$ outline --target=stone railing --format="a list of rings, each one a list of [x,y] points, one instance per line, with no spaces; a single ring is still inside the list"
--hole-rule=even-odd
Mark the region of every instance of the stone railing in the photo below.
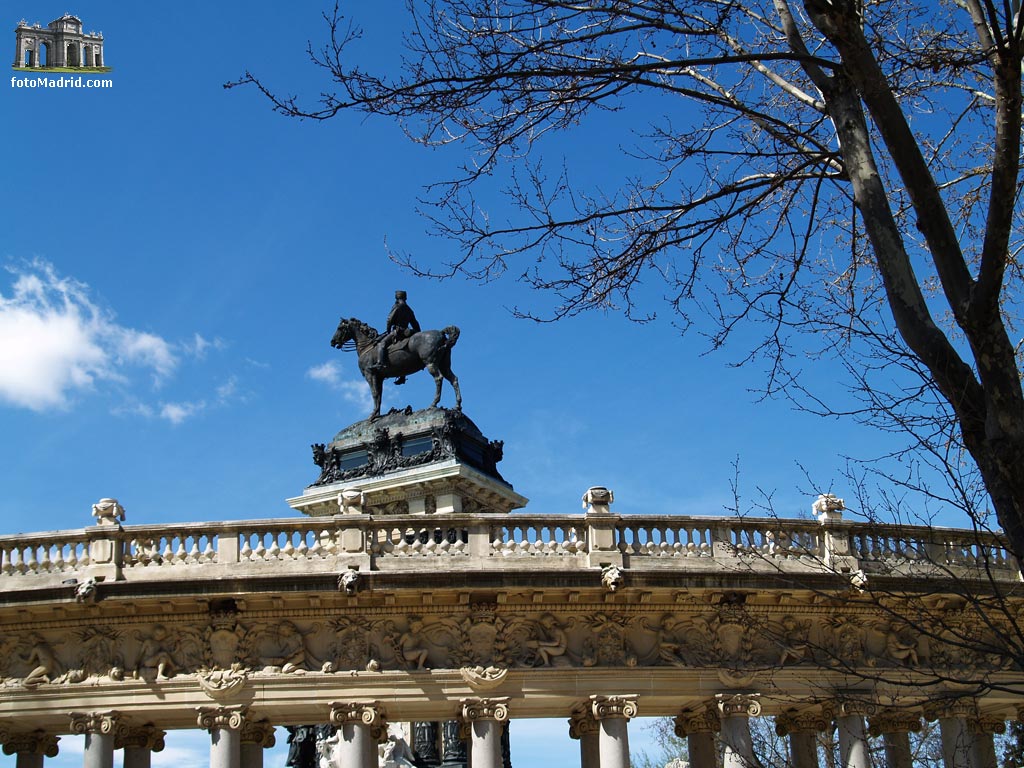
[[[587,568],[610,564],[636,569],[733,570],[740,566],[761,573],[775,570],[935,576],[976,574],[1002,581],[1021,579],[1017,564],[997,535],[954,529],[860,523],[831,517],[828,521],[674,516],[634,516],[595,512],[577,515],[477,514],[378,516],[358,515],[165,525],[99,525],[85,529],[0,537],[0,591],[53,586],[73,578],[101,576],[105,579],[158,580],[177,574],[183,578],[218,576],[215,570],[229,568],[234,576],[257,575],[270,567],[284,573],[292,563],[296,572],[330,572],[351,565],[367,570],[399,570],[428,558],[446,569]]]

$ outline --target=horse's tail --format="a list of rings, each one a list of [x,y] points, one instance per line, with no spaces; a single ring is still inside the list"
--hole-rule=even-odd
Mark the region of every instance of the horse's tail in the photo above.
[[[447,350],[452,348],[457,342],[460,335],[460,329],[454,325],[446,327],[441,331],[444,336],[443,347]]]

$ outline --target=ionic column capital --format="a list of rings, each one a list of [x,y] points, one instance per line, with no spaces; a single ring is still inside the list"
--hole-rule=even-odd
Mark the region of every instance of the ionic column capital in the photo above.
[[[915,732],[919,732],[922,727],[920,715],[903,710],[889,708],[879,711],[876,715],[869,718],[868,725],[868,732],[871,736],[876,737],[886,734],[891,734]]]
[[[386,713],[380,702],[330,702],[329,722],[336,726],[341,726],[354,724],[372,727],[380,726],[386,722]]]
[[[243,705],[208,707],[201,707],[197,708],[198,715],[197,720],[198,726],[203,729],[209,731],[216,729],[240,730],[246,722],[248,707]]]
[[[472,722],[478,720],[493,720],[499,722],[505,722],[509,719],[508,698],[496,698],[490,699],[475,698],[460,700],[461,719],[465,722]]]
[[[693,734],[704,733],[715,733],[720,731],[721,723],[717,710],[712,707],[697,710],[683,711],[674,718],[674,732],[680,738],[685,738]]]
[[[1006,730],[1006,721],[994,715],[986,716],[979,715],[979,716],[968,721],[969,730],[974,734],[1003,734]]]
[[[56,757],[59,753],[58,741],[59,737],[47,733],[41,730],[30,732],[21,732],[9,733],[3,743],[3,751],[5,755],[26,754],[40,754],[51,758]]]
[[[571,710],[570,717],[568,721],[570,738],[577,740],[581,739],[583,736],[599,732],[599,725],[587,703],[577,705]]]
[[[638,710],[637,697],[634,693],[629,695],[607,696],[590,696],[590,708],[594,718],[598,721],[606,719],[630,719],[637,716]]]
[[[124,721],[120,712],[114,711],[84,713],[80,712],[69,712],[71,732],[79,735],[90,734],[114,735],[116,737],[127,730],[128,726]]]
[[[824,712],[818,711],[798,711],[794,710],[777,715],[775,719],[775,729],[778,736],[783,737],[796,733],[815,733],[828,730],[830,723]]]
[[[953,698],[929,702],[923,706],[923,714],[927,720],[932,721],[949,718],[955,718],[978,719],[977,702],[973,698],[963,697],[961,698]]]
[[[138,727],[127,726],[121,733],[115,734],[115,749],[131,748],[148,750],[152,752],[159,752],[164,749],[166,732],[157,728],[152,724],[146,724]]]
[[[828,719],[853,716],[870,717],[875,715],[879,709],[877,704],[868,700],[851,696],[838,695],[836,699],[823,705],[823,712]]]
[[[274,747],[276,743],[274,732],[274,728],[268,720],[255,720],[247,719],[243,722],[240,732],[240,744],[254,744],[266,749]]]
[[[761,714],[761,705],[759,701],[759,694],[719,694],[714,697],[714,706],[720,717],[742,716],[755,717]]]

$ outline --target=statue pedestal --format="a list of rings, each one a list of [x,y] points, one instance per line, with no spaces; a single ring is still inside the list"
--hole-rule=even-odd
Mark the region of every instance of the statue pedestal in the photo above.
[[[502,457],[502,442],[488,440],[470,419],[460,412],[442,408],[431,408],[415,412],[409,410],[390,413],[374,421],[362,421],[339,432],[329,445],[314,445],[314,460],[321,469],[320,478],[299,496],[286,500],[292,508],[312,516],[347,514],[411,514],[506,513],[525,506],[529,500],[515,492],[495,468]]]

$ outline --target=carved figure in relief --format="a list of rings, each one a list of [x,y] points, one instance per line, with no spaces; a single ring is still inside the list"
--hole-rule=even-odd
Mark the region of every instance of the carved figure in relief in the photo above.
[[[552,614],[548,613],[543,615],[540,620],[545,635],[543,639],[529,641],[530,648],[535,648],[540,666],[553,666],[553,659],[564,656],[568,646],[568,636]]]
[[[120,651],[120,632],[112,627],[98,626],[91,626],[73,632],[77,639],[74,647],[77,652],[74,665],[68,672],[68,682],[80,682],[86,679],[108,677],[113,680],[123,680],[125,663]]]
[[[917,651],[917,639],[905,636],[895,627],[890,627],[886,635],[886,653],[893,660],[916,666],[919,662]]]
[[[51,646],[38,634],[34,634],[29,637],[32,647],[25,662],[30,665],[36,665],[22,681],[22,685],[27,688],[34,688],[43,683],[50,683],[57,670],[58,666],[55,654]]]
[[[778,664],[783,667],[788,663],[799,663],[805,660],[808,656],[810,648],[808,640],[809,623],[799,621],[791,615],[786,615],[781,622],[781,651]]]
[[[644,618],[640,619],[641,626],[655,633],[656,637],[655,643],[659,661],[665,664],[681,667],[686,666],[682,645],[678,641],[676,634],[679,624],[673,615],[667,614],[661,619],[660,623],[653,623]]]
[[[151,636],[143,641],[134,677],[141,677],[144,670],[156,669],[156,679],[167,679],[174,676],[176,672],[176,666],[169,647],[169,631],[162,625],[158,624],[153,627]]]
[[[271,651],[260,659],[265,666],[280,667],[282,673],[292,673],[305,666],[306,654],[304,641],[296,626],[291,621],[281,621],[273,631],[266,633],[270,639],[269,650]]]
[[[416,670],[424,670],[428,656],[428,651],[423,645],[421,635],[424,626],[422,620],[415,617],[410,617],[408,629],[398,640],[399,651],[401,658]]]

